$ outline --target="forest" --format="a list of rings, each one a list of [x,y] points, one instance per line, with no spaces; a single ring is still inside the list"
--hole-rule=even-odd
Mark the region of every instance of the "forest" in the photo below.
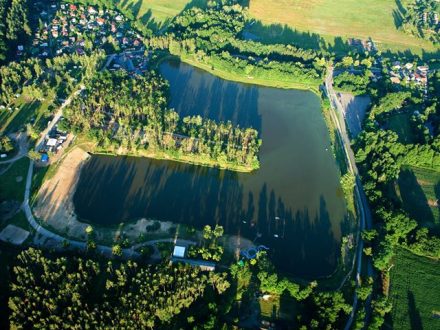
[[[4,62],[8,57],[9,52],[14,51],[18,41],[30,36],[32,32],[29,19],[30,0],[0,0],[0,17],[2,17],[0,24],[0,63]]]
[[[187,265],[164,262],[153,266],[140,261],[106,260],[92,256],[62,256],[45,252],[30,247],[18,254],[15,261],[11,266],[11,290],[8,304],[11,311],[10,318],[11,326],[44,328],[55,327],[59,329],[94,328],[102,329],[113,328],[176,329],[184,328],[201,329],[229,329],[247,314],[251,305],[242,305],[236,303],[240,300],[247,301],[259,292],[265,294],[287,295],[296,301],[298,310],[297,327],[303,329],[339,329],[352,309],[341,292],[322,292],[316,290],[316,282],[311,282],[305,286],[301,286],[287,279],[277,276],[274,268],[264,253],[252,262],[247,262],[234,264],[224,272],[204,272],[199,269]],[[244,312],[242,316],[236,314],[240,310]]]
[[[211,316],[209,310],[204,314],[189,310],[191,306],[198,305],[207,297],[212,305],[230,285],[224,273],[202,273],[199,269],[179,264],[175,266],[160,265],[156,266],[142,266],[132,261],[122,263],[113,261],[102,262],[76,257],[46,257],[41,251],[30,248],[17,256],[17,264],[13,270],[14,280],[9,301],[11,326],[21,328],[44,328],[73,329],[96,328],[100,329],[115,328],[141,328],[145,329],[170,328],[179,314],[188,314],[187,318],[199,324],[214,322],[209,320]],[[204,329],[215,329],[212,325]]]
[[[255,169],[259,166],[258,153],[261,142],[258,138],[258,132],[254,129],[235,126],[230,122],[222,122],[218,123],[200,116],[191,116],[182,118],[172,109],[168,108],[168,83],[156,73],[151,72],[143,76],[136,75],[132,77],[124,71],[119,70],[115,72],[105,71],[96,75],[86,86],[81,98],[76,98],[67,108],[65,112],[66,121],[65,126],[72,129],[75,133],[85,132],[97,142],[99,146],[107,150],[111,147],[128,151],[133,151],[147,149],[167,151],[170,155],[186,154],[203,159],[210,159],[223,166],[234,165],[242,166],[248,169]]]

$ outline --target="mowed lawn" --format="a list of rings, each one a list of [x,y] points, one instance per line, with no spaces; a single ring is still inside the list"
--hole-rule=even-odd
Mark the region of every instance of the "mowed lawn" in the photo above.
[[[392,328],[401,330],[410,329],[440,329],[440,262],[415,255],[403,249],[397,252],[391,272],[390,298],[393,305],[393,309],[391,313]]]
[[[17,132],[18,130],[26,128],[24,127],[33,120],[33,126],[39,129],[43,129],[47,122],[47,117],[51,114],[50,106],[52,102],[52,99],[48,98],[42,102],[35,100],[27,100],[23,95],[16,99],[10,111],[5,109],[0,111],[0,134]]]
[[[440,173],[432,170],[413,167],[403,167],[397,181],[396,189],[398,198],[401,200],[404,210],[406,210],[410,216],[418,221],[421,225],[438,230],[440,229],[440,213],[439,209],[440,189]]]
[[[252,17],[266,24],[276,24],[287,25],[295,29],[319,34],[329,40],[333,37],[351,37],[366,38],[370,37],[379,44],[382,49],[402,50],[411,49],[418,52],[423,48],[429,50],[436,49],[431,43],[406,34],[396,28],[395,15],[399,13],[397,5],[395,0],[280,0],[250,0],[249,10]]]
[[[26,182],[29,165],[29,159],[26,157],[17,161],[4,173],[0,177],[0,201],[6,200],[10,200],[23,201]]]

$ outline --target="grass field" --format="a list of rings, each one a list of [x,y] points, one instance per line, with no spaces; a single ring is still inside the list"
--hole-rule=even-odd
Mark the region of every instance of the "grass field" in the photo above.
[[[4,173],[0,177],[0,200],[6,200],[11,199],[19,201],[22,201],[24,197],[24,192],[29,163],[29,158],[23,158],[13,163],[15,164],[11,167]]]
[[[399,22],[399,10],[395,0],[262,0],[250,0],[249,9],[251,17],[261,21],[267,25],[274,24],[279,26],[268,27],[256,24],[253,32],[258,35],[262,34],[268,36],[272,35],[272,39],[281,35],[289,36],[297,39],[310,44],[323,42],[318,39],[322,36],[326,42],[335,43],[335,37],[341,37],[346,38],[351,37],[366,38],[370,37],[379,44],[381,49],[402,50],[411,49],[412,51],[420,53],[422,48],[431,51],[436,48],[430,43],[406,34],[395,27]],[[282,29],[285,24],[293,29]]]
[[[440,262],[417,256],[405,250],[399,250],[394,260],[394,266],[391,270],[391,287],[390,296],[393,307],[391,314],[392,328],[401,330],[410,329],[440,329]]]
[[[118,0],[117,3],[125,9],[129,9],[135,17],[154,30],[158,30],[167,25],[172,18],[181,12],[190,1],[191,0]]]
[[[0,113],[0,134],[15,132],[22,128],[33,119],[35,128],[42,129],[46,124],[46,119],[50,114],[49,106],[53,101],[48,99],[42,102],[35,100],[27,101],[22,94],[15,102],[12,107],[13,111],[9,114],[9,110],[2,110]]]
[[[403,113],[394,115],[387,119],[388,129],[392,130],[398,134],[399,140],[402,143],[406,144],[413,143],[415,139],[411,125],[410,120],[411,114],[407,113]]]
[[[413,167],[406,167],[401,170],[396,186],[397,196],[403,204],[403,208],[407,211],[409,215],[418,221],[422,225],[431,228],[440,229],[440,215],[439,206],[437,200],[440,199],[440,173],[431,170]]]
[[[371,37],[383,49],[398,51],[410,50],[415,53],[421,54],[422,50],[433,51],[437,49],[432,43],[422,40],[398,30],[396,26],[401,20],[398,6],[395,0],[252,0],[248,0],[250,17],[262,22],[264,24],[254,24],[249,31],[264,39],[274,42],[294,42],[303,47],[318,48],[325,46],[338,50],[346,50],[345,40],[350,37],[366,38]],[[136,18],[152,29],[157,31],[167,26],[172,18],[188,7],[205,5],[208,1],[202,0],[116,0],[122,8],[130,10]]]

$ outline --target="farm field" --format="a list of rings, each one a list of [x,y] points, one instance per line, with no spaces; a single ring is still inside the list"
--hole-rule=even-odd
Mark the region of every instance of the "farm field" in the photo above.
[[[397,181],[396,189],[398,197],[402,203],[404,209],[408,212],[410,216],[417,220],[422,225],[431,228],[440,228],[440,214],[438,200],[440,197],[440,173],[431,170],[413,167],[405,167],[402,170]]]
[[[336,1],[330,0],[249,0],[249,7],[250,16],[263,22],[266,26],[256,25],[251,30],[254,34],[275,38],[283,35],[310,45],[317,45],[325,43],[338,44],[338,40],[335,41],[335,37],[347,38],[351,37],[366,38],[370,37],[379,44],[380,49],[402,50],[410,49],[415,52],[421,53],[421,49],[432,50],[436,49],[431,43],[406,34],[395,27],[399,22],[399,10],[395,0],[340,0]],[[284,24],[293,29],[283,28]],[[267,26],[272,24],[276,26]]]
[[[439,329],[440,327],[440,294],[440,262],[415,255],[405,250],[398,250],[394,260],[394,266],[391,270],[390,300],[393,305],[393,309],[391,313],[392,328],[401,330],[410,329]]]

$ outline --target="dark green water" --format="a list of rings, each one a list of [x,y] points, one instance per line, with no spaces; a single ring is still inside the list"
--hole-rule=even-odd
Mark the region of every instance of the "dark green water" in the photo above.
[[[95,224],[104,225],[116,224],[144,217],[190,224],[200,228],[205,225],[218,223],[224,226],[226,233],[242,235],[253,240],[259,232],[263,235],[255,243],[270,246],[270,253],[277,266],[282,270],[297,276],[312,277],[330,274],[334,270],[339,250],[340,238],[345,218],[345,206],[340,187],[337,168],[330,149],[328,133],[322,116],[318,97],[311,92],[260,87],[225,81],[185,64],[166,63],[161,66],[162,72],[171,84],[171,105],[182,115],[197,114],[214,119],[229,120],[241,126],[253,126],[260,131],[263,143],[260,155],[261,168],[253,173],[245,174],[173,162],[126,157],[95,156],[84,166],[74,198],[75,209],[79,217]]]

